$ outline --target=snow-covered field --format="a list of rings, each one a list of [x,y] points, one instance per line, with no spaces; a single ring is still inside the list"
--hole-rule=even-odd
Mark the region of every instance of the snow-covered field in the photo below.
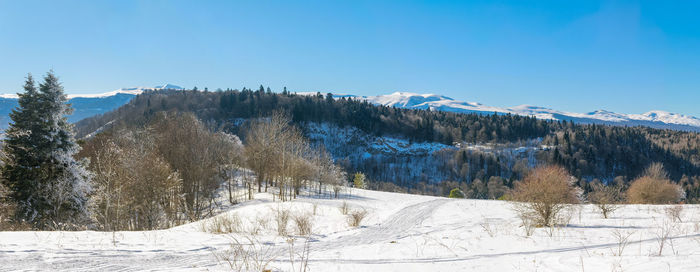
[[[214,218],[165,230],[137,232],[0,232],[0,270],[101,271],[179,270],[216,271],[231,270],[228,260],[235,256],[235,240],[247,251],[249,269],[262,262],[273,271],[300,271],[303,257],[308,252],[308,271],[700,271],[700,207],[686,204],[681,214],[682,222],[674,221],[667,215],[666,206],[628,205],[618,210],[608,219],[603,219],[592,205],[577,206],[569,211],[570,220],[567,226],[553,229],[538,228],[529,237],[506,201],[462,200],[352,189],[351,196],[341,199],[302,198],[286,203],[274,202],[270,194],[258,194],[255,200],[235,206]],[[353,211],[365,209],[370,212],[359,228],[350,227],[340,209],[345,201]],[[298,234],[293,217],[308,214],[314,223],[308,243]],[[277,213],[289,210],[291,218],[287,228],[292,238],[277,235]],[[205,231],[219,222],[237,222],[233,224],[237,232],[220,234]],[[660,242],[668,236],[659,255]],[[244,265],[239,257],[234,263]]]

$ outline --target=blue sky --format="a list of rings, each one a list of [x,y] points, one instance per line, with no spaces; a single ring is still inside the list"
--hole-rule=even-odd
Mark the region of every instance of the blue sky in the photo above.
[[[504,107],[529,104],[570,111],[585,112],[601,109],[627,113],[639,113],[655,109],[700,116],[700,1],[536,1],[430,1],[69,1],[0,1],[0,93],[19,91],[26,73],[40,75],[53,68],[69,93],[93,93],[134,86],[152,86],[167,82],[187,87],[231,88],[267,86],[279,91],[284,85],[294,91],[315,91],[373,95],[401,91],[443,94],[457,99]]]

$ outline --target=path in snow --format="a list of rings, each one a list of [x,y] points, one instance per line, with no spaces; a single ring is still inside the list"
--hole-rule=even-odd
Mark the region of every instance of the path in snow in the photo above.
[[[28,252],[24,251],[0,251],[0,270],[7,271],[46,269],[54,271],[130,271],[202,268],[218,264],[214,256],[215,248],[207,246],[181,250],[164,249],[160,250],[140,250],[96,249],[92,250],[76,249],[48,250]],[[333,239],[324,238],[311,242],[309,246],[312,252],[321,252],[350,246],[365,245],[397,240],[410,235],[411,229],[419,225],[432,214],[435,209],[450,200],[442,199],[436,199],[407,206],[397,212],[380,224],[367,227],[360,231]],[[287,244],[278,244],[273,255],[278,256],[277,261],[286,261],[285,256],[287,249]]]
[[[409,231],[420,224],[431,215],[434,210],[449,200],[445,199],[436,199],[430,201],[422,202],[405,207],[377,226],[371,226],[358,233],[341,237],[335,240],[321,241],[310,245],[311,252],[318,252],[343,247],[359,245],[364,245],[396,240],[409,236]]]

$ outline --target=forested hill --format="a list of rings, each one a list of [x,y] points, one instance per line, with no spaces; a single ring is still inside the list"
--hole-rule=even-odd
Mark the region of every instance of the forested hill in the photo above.
[[[342,98],[338,100],[332,99],[330,95],[297,95],[284,92],[280,94],[264,91],[253,91],[246,89],[242,91],[204,92],[192,91],[176,91],[146,92],[114,112],[77,122],[78,135],[82,137],[114,119],[134,121],[163,110],[192,111],[204,120],[213,120],[226,125],[225,120],[266,116],[276,110],[283,110],[292,116],[293,121],[329,122],[342,126],[352,126],[375,135],[399,135],[415,141],[425,141],[449,144],[462,141],[471,143],[484,142],[509,142],[546,136],[561,126],[558,122],[548,121],[540,121],[534,118],[514,115],[484,115],[403,109],[391,107],[373,105],[364,101]]]
[[[495,114],[491,115],[453,113],[449,112],[403,109],[373,105],[363,101],[343,98],[335,99],[330,94],[298,95],[287,92],[275,93],[262,87],[255,91],[248,89],[211,92],[193,91],[148,91],[135,98],[129,103],[109,113],[79,121],[76,126],[79,137],[120,124],[145,124],[157,111],[191,111],[213,128],[239,134],[239,126],[245,119],[266,116],[277,110],[285,111],[291,116],[294,123],[301,126],[311,123],[326,123],[340,128],[353,127],[373,137],[403,138],[412,142],[434,142],[458,147],[422,156],[433,156],[420,165],[412,165],[416,160],[403,154],[394,156],[382,154],[380,158],[361,158],[345,163],[349,171],[364,171],[369,177],[415,189],[416,184],[449,181],[468,185],[475,181],[486,183],[494,177],[507,187],[512,180],[519,178],[526,167],[541,163],[556,163],[564,166],[582,181],[597,179],[605,181],[628,180],[637,176],[652,162],[662,162],[673,180],[689,183],[687,190],[695,190],[700,174],[700,136],[696,133],[638,127],[628,127],[597,125],[580,125],[569,122],[547,121],[523,116]],[[383,175],[383,163],[397,171],[417,170],[421,173],[412,173],[410,181]],[[518,148],[527,146],[535,150],[524,155]],[[328,148],[338,160],[347,156]],[[482,145],[490,146],[486,150],[473,148]],[[396,166],[406,164],[403,168]]]

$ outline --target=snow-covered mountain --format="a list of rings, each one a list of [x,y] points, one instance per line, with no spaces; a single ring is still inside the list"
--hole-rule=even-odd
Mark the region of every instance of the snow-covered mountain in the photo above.
[[[495,107],[473,102],[458,101],[446,96],[431,94],[421,94],[405,92],[396,92],[391,94],[374,96],[333,95],[337,98],[343,97],[347,98],[362,99],[374,104],[404,108],[446,111],[463,113],[496,114],[512,114],[528,116],[533,116],[540,119],[573,121],[577,123],[639,126],[700,132],[700,118],[674,113],[656,110],[641,114],[624,114],[601,110],[585,113],[577,113],[554,110],[549,108],[527,105],[523,105],[507,108]],[[70,122],[76,122],[82,119],[107,112],[115,109],[129,102],[132,98],[146,90],[163,90],[167,89],[178,90],[184,89],[179,86],[167,83],[152,87],[122,88],[114,91],[95,94],[67,94],[70,103],[74,109],[74,113],[68,117]],[[0,94],[0,130],[5,130],[10,120],[8,115],[17,105],[17,94]],[[309,92],[300,94],[308,95],[317,94]]]
[[[640,114],[628,114],[616,113],[604,110],[598,110],[587,113],[577,113],[561,111],[548,108],[528,105],[523,105],[507,108],[503,108],[484,105],[480,103],[458,101],[446,96],[431,94],[422,94],[403,92],[396,92],[388,95],[366,96],[343,95],[343,96],[366,100],[371,103],[381,105],[413,109],[423,109],[467,113],[494,114],[511,114],[535,117],[539,119],[556,120],[564,120],[587,124],[601,124],[635,126],[646,126],[656,128],[683,130],[700,132],[700,118],[686,115],[655,110]]]
[[[146,87],[124,88],[109,92],[94,94],[68,94],[67,97],[74,110],[72,114],[67,117],[70,122],[76,122],[85,118],[108,112],[117,108],[129,102],[132,98],[146,90],[164,90],[166,89],[179,90],[183,89],[178,86],[170,84],[163,84],[155,87]],[[17,107],[18,94],[0,94],[0,130],[6,129],[10,121],[9,114],[12,110]]]

